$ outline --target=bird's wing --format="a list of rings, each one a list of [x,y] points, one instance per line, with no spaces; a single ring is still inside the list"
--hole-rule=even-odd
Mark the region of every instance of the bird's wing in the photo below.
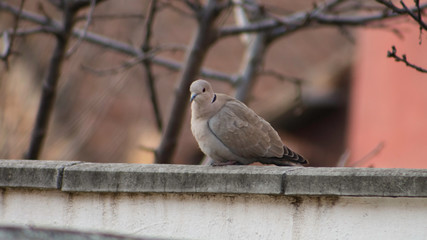
[[[281,140],[277,133],[268,122],[263,119],[241,102],[236,100],[230,100],[225,102],[224,106],[208,121],[208,126],[211,132],[232,152],[240,157],[253,159],[267,157],[282,157],[284,152]]]

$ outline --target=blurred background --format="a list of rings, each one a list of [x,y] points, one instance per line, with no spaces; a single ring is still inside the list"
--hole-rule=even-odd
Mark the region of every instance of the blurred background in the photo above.
[[[406,16],[380,24],[355,28],[342,26],[317,26],[296,31],[273,42],[267,49],[253,88],[249,94],[248,105],[273,125],[287,145],[307,158],[312,166],[382,167],[427,168],[427,73],[419,72],[386,56],[392,45],[396,46],[398,54],[406,54],[411,62],[427,68],[427,50],[425,33],[420,34],[418,25]],[[154,163],[153,151],[159,144],[163,133],[157,128],[143,67],[139,64],[122,70],[100,74],[99,71],[116,68],[131,58],[125,54],[83,41],[72,55],[65,60],[60,74],[54,110],[40,159],[49,160],[74,160],[98,162]],[[51,34],[40,33],[15,38],[13,47],[14,53],[9,60],[9,68],[0,64],[0,159],[22,159],[28,148],[42,89],[42,84],[56,40]],[[143,41],[145,16],[150,1],[140,0],[103,1],[94,8],[92,21],[88,27],[89,31],[138,47]],[[173,49],[159,52],[158,56],[179,61],[185,59],[185,51],[194,35],[197,23],[183,2],[176,0],[164,5],[156,14],[151,40],[151,45]],[[235,74],[241,67],[241,60],[246,48],[238,36],[221,39],[210,48],[203,66],[227,74]],[[179,73],[153,64],[153,71],[163,125],[168,121]],[[187,108],[185,121],[172,162],[178,164],[198,164],[201,155],[190,130],[190,112]],[[267,10],[280,16],[313,9],[313,1],[270,0],[261,2]],[[61,20],[61,12],[47,0],[25,1],[24,10]],[[14,26],[14,16],[4,9],[0,9],[0,33]],[[233,95],[235,91],[231,83],[208,78],[216,91]],[[233,13],[227,12],[219,18],[219,24],[234,25]],[[298,96],[298,86],[292,81],[283,80],[281,76],[289,76],[302,80],[302,95]],[[35,24],[21,19],[18,28],[30,28]],[[19,7],[19,0],[2,1],[10,6]],[[75,27],[83,29],[85,21],[78,21]],[[90,9],[83,9],[78,15],[84,16]],[[78,41],[72,38],[70,45]]]

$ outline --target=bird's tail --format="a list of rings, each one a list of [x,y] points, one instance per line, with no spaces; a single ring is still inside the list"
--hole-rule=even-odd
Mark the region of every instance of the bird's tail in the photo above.
[[[280,158],[275,158],[277,157],[271,158],[265,158],[260,161],[261,163],[268,164],[274,164],[280,166],[298,166],[306,164],[308,164],[308,162],[304,157],[293,151],[289,148],[285,146],[284,147],[284,155]]]

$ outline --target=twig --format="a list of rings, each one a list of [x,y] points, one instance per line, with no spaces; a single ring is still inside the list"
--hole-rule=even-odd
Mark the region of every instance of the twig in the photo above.
[[[397,51],[395,46],[392,46],[392,50],[387,52],[387,57],[393,58],[398,62],[403,62],[408,66],[415,69],[420,72],[425,73],[427,73],[427,69],[423,68],[409,62],[407,59],[406,55],[404,53],[400,58],[396,53]]]
[[[377,12],[364,15],[342,15],[328,14],[323,11],[316,8],[308,13],[304,12],[298,12],[286,17],[277,17],[274,19],[271,18],[253,23],[246,26],[227,26],[218,30],[218,37],[225,37],[249,32],[268,31],[272,31],[276,37],[280,36],[286,33],[293,31],[302,27],[313,26],[317,24],[329,25],[363,26],[372,22],[388,18],[392,18],[409,13],[406,11],[377,11]],[[419,9],[423,9],[427,8],[427,2],[419,6]],[[417,7],[409,8],[409,12],[417,11]]]
[[[107,20],[126,19],[130,19],[134,18],[139,19],[144,19],[145,17],[144,15],[140,14],[92,14],[91,18],[93,19],[91,20]],[[82,16],[76,17],[75,21],[77,22],[80,21],[87,21],[88,16],[86,15]]]
[[[407,13],[419,24],[421,30],[421,28],[427,31],[427,24],[422,21],[421,16],[421,8],[419,4],[419,1],[416,1],[417,3],[415,7],[416,11],[418,12],[419,16],[416,16],[413,12],[415,11],[414,8],[409,9],[405,4],[403,1],[400,1],[401,4]]]
[[[296,95],[294,100],[295,106],[303,106],[303,96],[302,85],[304,81],[301,79],[296,77],[286,76],[273,70],[266,70],[261,73],[264,74],[270,75],[277,78],[278,79],[284,81],[289,81],[293,83],[296,87],[297,95]]]
[[[157,127],[160,132],[162,129],[162,121],[160,109],[158,102],[157,92],[155,88],[153,72],[152,73],[151,61],[147,58],[142,59],[142,64],[145,69],[145,73],[149,91],[150,93],[150,97],[152,105]],[[146,16],[145,23],[145,32],[141,49],[144,54],[147,55],[151,49],[150,42],[151,37],[152,33],[152,29],[156,12],[157,4],[157,0],[151,0],[149,4]]]
[[[417,21],[419,24],[420,22],[424,25],[426,25],[425,24],[422,20],[422,16],[420,7],[419,6],[419,0],[414,0],[416,6],[418,11],[417,10],[418,19],[417,17]],[[423,27],[420,23],[419,27],[419,32],[420,30],[419,37],[419,43],[421,46],[422,42],[422,33]],[[427,26],[425,26],[424,27],[425,30],[426,28]],[[403,4],[402,0],[401,3]]]
[[[403,7],[414,20],[418,23],[419,27],[419,43],[421,46],[422,40],[422,29],[427,30],[427,24],[422,21],[421,14],[421,10],[419,4],[419,0],[414,0],[417,10],[418,16],[417,16],[412,12],[410,11],[403,1],[400,1],[400,2]]]
[[[52,18],[47,12],[44,7],[44,5],[40,2],[38,2],[37,5],[37,10],[49,21],[53,20],[52,19]]]
[[[67,58],[71,56],[77,49],[80,45],[85,37],[87,33],[88,28],[92,20],[92,15],[96,5],[96,0],[90,0],[90,7],[88,12],[87,15],[85,24],[83,28],[83,35],[77,39],[77,41],[71,48],[70,47],[66,53],[65,57]]]
[[[201,3],[199,1],[195,1],[185,0],[184,1],[193,11],[197,13],[198,12],[202,9]]]
[[[333,9],[327,11],[333,14],[342,14],[347,12],[351,13],[357,11],[364,11],[368,12],[379,11],[384,11],[384,7],[378,5],[371,1],[347,1],[349,0],[341,2],[346,3],[344,6],[340,6],[339,8]]]
[[[361,165],[369,161],[374,157],[379,154],[384,147],[385,145],[385,144],[382,140],[377,146],[364,156],[360,159],[356,161],[349,165],[349,167],[356,167]]]
[[[397,13],[402,14],[408,13],[407,12],[407,11],[403,9],[399,8],[393,4],[390,0],[377,0],[375,1],[383,5]]]
[[[88,6],[91,4],[91,0],[49,0],[49,2],[57,8],[62,11],[67,8],[72,11],[76,12],[78,10]],[[96,0],[96,4],[102,3],[103,2],[107,0]]]
[[[36,27],[25,29],[16,29],[15,36],[23,36],[30,35],[38,33],[46,33],[46,29],[42,26],[38,26]],[[7,30],[1,33],[0,32],[0,36],[2,36],[5,34],[9,36],[13,31],[13,29],[9,29],[11,30]]]
[[[61,152],[62,158],[68,159],[73,158],[73,152],[83,149],[85,145],[87,145],[91,138],[100,127],[100,123],[105,118],[118,95],[120,94],[126,85],[126,81],[130,72],[127,72],[120,76],[108,79],[111,80],[104,85],[102,91],[89,98],[84,106],[81,107],[78,112],[72,115],[64,128],[60,129],[57,135],[64,135],[66,131],[73,132],[73,138],[70,144],[67,144],[66,148]],[[119,131],[120,133],[114,135],[114,141],[110,141],[105,146],[105,148],[110,150],[111,154],[115,152],[114,150],[119,144],[114,142],[121,139],[121,135],[127,131]],[[56,144],[49,146],[55,149],[61,142],[56,142]],[[114,154],[108,156],[113,158]]]
[[[264,70],[260,72],[260,74],[267,75],[274,77],[282,81],[288,81],[294,84],[296,84],[295,85],[297,89],[297,95],[295,98],[295,102],[302,102],[302,85],[304,81],[301,79],[296,77],[288,76],[285,75],[278,72],[274,70]]]
[[[98,75],[103,76],[107,75],[116,74],[122,71],[127,70],[131,68],[137,64],[141,63],[147,56],[139,56],[126,61],[118,66],[113,67],[104,69],[96,69],[92,67],[85,65],[81,65],[82,69],[89,71]]]
[[[424,5],[419,5],[419,1],[418,0],[414,0],[416,4],[414,5],[417,5],[409,9],[403,1],[400,1],[401,4],[403,8],[400,8],[394,5],[391,1],[385,0],[376,0],[377,2],[382,4],[395,12],[399,14],[408,14],[412,18],[425,30],[427,30],[427,24],[422,21],[421,14],[421,10],[425,9],[426,7],[426,3],[422,4]],[[415,15],[414,12],[418,12],[418,16]]]
[[[137,64],[141,63],[146,60],[151,61],[157,53],[167,51],[182,51],[187,48],[185,48],[182,46],[178,45],[174,46],[175,45],[168,46],[170,45],[166,45],[164,46],[160,46],[152,49],[148,52],[143,55],[138,56],[130,59],[117,66],[112,67],[103,69],[96,69],[92,67],[85,65],[81,65],[82,69],[86,70],[101,76],[109,75],[113,74],[117,74],[121,72],[129,69],[133,67]]]
[[[155,150],[157,149],[150,147],[140,144],[138,147],[139,149],[147,152],[154,153],[157,151]]]
[[[347,162],[350,157],[350,150],[348,149],[347,148],[339,158],[337,162],[336,167],[345,167]]]
[[[338,26],[338,29],[342,36],[344,36],[345,40],[346,38],[350,43],[354,45],[356,42],[355,38],[352,34],[347,27],[342,26]]]
[[[303,80],[299,78],[291,76],[287,76],[274,70],[270,69],[266,70],[263,70],[259,73],[261,74],[271,76],[276,78],[282,81],[289,81],[297,85],[298,85],[302,84]]]
[[[174,1],[166,0],[162,1],[159,1],[158,4],[159,11],[160,10],[164,8],[168,8],[173,11],[179,14],[184,17],[195,19],[196,17],[195,12],[196,14],[198,10],[196,10],[197,8],[195,4],[193,5],[189,1],[185,1],[192,11],[193,12],[189,12],[182,9],[174,5]],[[194,6],[194,8],[192,7]]]
[[[5,66],[8,71],[9,67],[9,58],[12,52],[14,42],[20,18],[21,17],[25,1],[26,0],[21,0],[19,7],[18,13],[15,15],[14,24],[10,37],[9,36],[7,32],[4,32],[3,37],[4,46],[5,48],[3,52],[0,56],[0,59],[4,61]]]

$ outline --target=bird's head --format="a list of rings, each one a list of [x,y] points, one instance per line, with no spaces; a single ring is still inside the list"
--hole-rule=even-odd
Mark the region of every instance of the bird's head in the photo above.
[[[195,101],[202,104],[207,103],[211,103],[215,102],[216,98],[216,96],[209,82],[208,82],[204,80],[200,79],[193,82],[190,87],[191,96],[190,101],[191,102]]]

